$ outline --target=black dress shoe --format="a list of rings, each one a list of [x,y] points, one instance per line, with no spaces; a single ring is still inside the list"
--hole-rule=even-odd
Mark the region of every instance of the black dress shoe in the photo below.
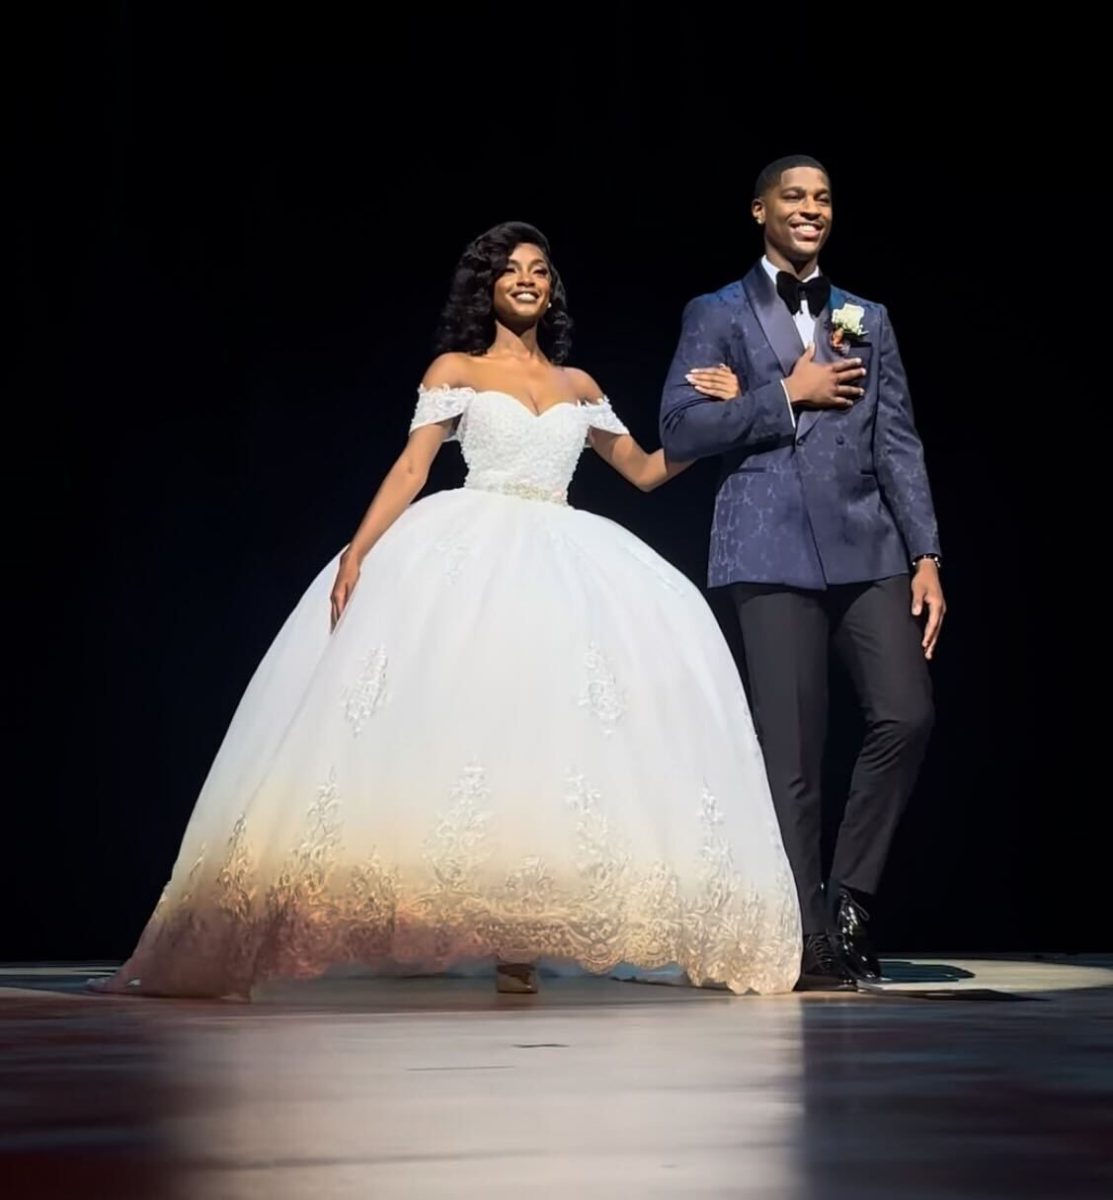
[[[838,887],[833,896],[833,928],[832,939],[839,954],[856,978],[869,982],[876,982],[882,978],[881,966],[871,945],[865,927],[870,915],[846,887]]]
[[[805,935],[800,976],[794,991],[829,991],[844,992],[857,990],[855,979],[834,948],[828,933]]]

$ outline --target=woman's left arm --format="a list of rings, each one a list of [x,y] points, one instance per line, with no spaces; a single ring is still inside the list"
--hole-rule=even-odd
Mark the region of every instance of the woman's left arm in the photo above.
[[[593,449],[622,476],[644,492],[651,492],[692,465],[692,460],[680,461],[668,459],[662,448],[650,453],[645,451],[632,435],[593,427],[588,435]],[[723,401],[733,401],[742,394],[738,379],[728,367],[721,364],[716,367],[693,370],[688,380],[698,392],[712,399]],[[601,388],[585,371],[573,371],[581,396],[593,397],[587,403],[600,403],[604,396]]]

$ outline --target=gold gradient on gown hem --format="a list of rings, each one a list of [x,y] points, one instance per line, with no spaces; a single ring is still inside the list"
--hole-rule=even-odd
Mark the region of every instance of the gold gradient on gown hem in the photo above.
[[[464,771],[452,802],[426,840],[424,862],[388,867],[375,852],[355,863],[342,851],[341,803],[333,778],[320,789],[307,814],[305,837],[280,866],[261,862],[251,848],[247,818],[239,818],[215,871],[199,858],[178,897],[163,895],[132,959],[101,990],[141,994],[248,997],[252,986],[273,978],[312,978],[333,966],[358,965],[390,975],[405,971],[440,971],[479,960],[556,961],[601,975],[622,964],[647,971],[677,964],[692,981],[738,991],[777,992],[791,989],[795,968],[769,949],[768,929],[779,927],[790,942],[796,911],[789,903],[779,915],[733,871],[729,849],[721,835],[717,801],[706,789],[699,800],[704,833],[700,857],[685,880],[664,863],[636,865],[601,810],[598,796],[574,773],[566,781],[566,801],[579,853],[574,871],[555,871],[540,855],[525,856],[509,869],[493,860],[491,815],[481,807],[485,787],[481,767]]]

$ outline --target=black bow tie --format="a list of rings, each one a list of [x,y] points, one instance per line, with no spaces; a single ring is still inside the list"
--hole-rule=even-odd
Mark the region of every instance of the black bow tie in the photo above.
[[[801,282],[796,276],[784,271],[777,273],[776,282],[777,292],[794,315],[801,310],[801,300],[806,298],[811,316],[817,316],[826,306],[829,300],[831,288],[830,282],[824,275],[817,275],[807,282]]]

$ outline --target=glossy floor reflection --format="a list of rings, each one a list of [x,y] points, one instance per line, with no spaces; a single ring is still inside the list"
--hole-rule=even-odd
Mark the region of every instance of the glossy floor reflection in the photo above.
[[[1113,979],[1107,970],[1080,968],[1054,991],[1049,963],[1002,969],[940,960],[901,972],[901,991],[859,997],[742,999],[715,993],[597,981],[549,981],[541,998],[496,998],[485,980],[332,983],[274,990],[255,1005],[86,997],[78,988],[89,967],[0,970],[0,1197],[25,1200],[317,1200],[407,1197],[779,1197],[824,1200],[1032,1197],[1051,1199],[1113,1196],[1113,989],[1080,985]]]

